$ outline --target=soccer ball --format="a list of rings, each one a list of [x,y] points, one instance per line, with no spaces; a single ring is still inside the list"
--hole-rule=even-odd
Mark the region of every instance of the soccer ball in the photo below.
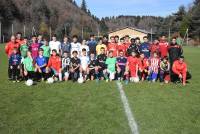
[[[50,84],[54,83],[54,79],[52,77],[47,79],[47,83]]]
[[[24,83],[28,86],[32,86],[33,84],[33,80],[30,79],[28,80]]]
[[[138,83],[139,81],[139,77],[132,77],[130,80],[131,82]]]
[[[83,77],[79,77],[81,78],[78,78],[78,83],[82,84],[84,82]]]

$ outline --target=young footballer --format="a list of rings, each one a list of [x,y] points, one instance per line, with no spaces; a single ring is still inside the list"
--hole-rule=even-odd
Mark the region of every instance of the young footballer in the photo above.
[[[146,36],[143,37],[144,42],[139,46],[139,50],[142,54],[143,52],[145,56],[145,58],[149,58],[150,56],[150,45],[148,41],[148,37]]]
[[[56,77],[59,77],[59,81],[62,81],[62,75],[61,62],[61,58],[58,56],[57,51],[58,50],[54,49],[52,51],[52,55],[49,60],[48,63],[47,68],[46,66],[46,71],[48,74],[52,72],[53,74],[54,79],[56,79]]]
[[[79,73],[81,61],[80,60],[78,57],[78,52],[77,51],[73,51],[72,54],[71,63],[70,72],[73,82],[77,81],[79,77]]]
[[[160,58],[158,56],[157,52],[154,52],[153,57],[150,58],[150,62],[148,63],[150,63],[149,68],[149,73],[148,71],[149,75],[148,78],[149,76],[149,81],[156,82],[158,76],[160,64]]]
[[[9,61],[10,56],[13,52],[13,49],[16,48],[18,49],[19,47],[19,45],[16,41],[16,40],[15,36],[11,36],[11,38],[9,42],[7,44],[6,42],[5,51],[6,55],[7,53],[8,59]],[[12,80],[11,75],[11,71],[8,65],[8,79],[11,80]]]
[[[107,46],[104,44],[103,43],[102,38],[100,38],[98,43],[96,47],[96,53],[97,55],[101,54],[101,48],[103,47],[107,53]]]
[[[57,55],[61,55],[61,45],[60,41],[57,41],[57,36],[55,33],[52,37],[52,41],[49,42],[50,52],[52,55],[52,51],[55,50],[57,50],[55,51],[59,54]]]
[[[140,80],[143,81],[147,78],[148,75],[149,61],[146,57],[145,59],[145,55],[142,53],[140,54],[139,63],[139,71],[138,72]]]
[[[80,56],[80,62],[81,60],[80,69],[80,77],[83,77],[85,81],[87,78],[88,71],[89,57],[87,56],[87,52],[85,48],[83,48],[82,51],[82,56]]]
[[[81,45],[78,41],[78,36],[76,35],[74,35],[72,39],[71,46],[71,57],[73,57],[73,52],[76,51],[77,51],[78,55],[79,58],[80,54],[80,52],[79,54]]]
[[[27,51],[29,50],[28,43],[28,38],[26,37],[24,37],[24,40],[20,47],[20,53],[23,60],[27,55]]]
[[[86,40],[83,40],[81,45],[80,48],[80,52],[79,53],[81,57],[83,54],[83,49],[87,50],[86,51],[86,55],[89,56],[89,51],[90,53],[89,48],[86,43]]]
[[[96,66],[95,54],[93,53],[90,54],[90,59],[88,67],[88,77],[90,80],[94,80],[95,76],[95,64]]]
[[[118,45],[115,41],[115,37],[113,36],[111,36],[110,39],[110,43],[108,45],[108,53],[111,51],[113,51],[113,57],[117,57],[118,53],[117,49],[118,51]]]
[[[70,45],[69,40],[67,36],[64,36],[63,43],[61,45],[61,53],[63,57],[64,52],[70,53],[71,49],[71,43]]]
[[[132,55],[128,57],[126,67],[126,73],[125,71],[126,77],[126,84],[127,84],[129,80],[129,76],[130,77],[130,81],[133,82],[137,83],[139,80],[138,73],[139,63],[136,52],[133,51],[131,54]],[[129,75],[130,73],[130,76]]]
[[[44,50],[41,48],[39,50],[39,56],[36,58],[35,71],[38,75],[38,80],[42,79],[42,81],[46,80],[46,71],[47,61],[45,57],[43,55]]]
[[[95,70],[95,75],[97,82],[99,79],[103,80],[104,79],[104,75],[106,72],[106,63],[105,65],[106,59],[107,57],[105,53],[105,50],[102,46],[101,50],[101,54],[97,56]]]
[[[15,49],[14,47],[13,52],[10,57],[9,62],[9,67],[11,71],[11,74],[13,82],[19,82],[20,68],[21,58],[19,54],[17,53],[18,51],[16,47]]]
[[[187,72],[187,65],[185,61],[184,62],[184,57],[182,56],[180,56],[180,58],[174,62],[172,69],[173,71],[176,75],[175,77],[181,81],[182,81],[183,86],[187,85],[186,84]]]
[[[34,63],[34,61],[32,57],[32,55],[31,51],[27,51],[27,57],[23,60],[24,70],[24,74],[25,80],[31,79],[35,79],[35,71],[34,73],[35,69],[33,61]]]
[[[50,57],[50,47],[48,42],[46,38],[44,38],[43,45],[41,47],[43,50],[43,56],[45,57],[47,62],[48,62],[48,61]]]
[[[110,51],[108,55],[108,59],[107,57],[105,64],[106,63],[107,66],[105,78],[106,78],[106,82],[108,82],[110,80],[111,81],[115,79],[116,68],[116,64],[117,62],[115,57],[113,57],[113,51]],[[109,74],[109,78],[108,80],[108,76]]]
[[[167,41],[166,42],[166,37],[164,36],[162,36],[159,43],[159,47],[160,57],[163,58],[166,56],[168,56],[168,47],[169,45]]]
[[[170,79],[170,74],[169,76],[170,72],[169,73],[170,69],[170,64],[168,60],[168,57],[164,57],[160,63],[160,74],[159,72],[160,76],[160,82],[165,82],[166,84],[169,83]]]
[[[117,77],[119,81],[123,80],[124,79],[124,75],[126,67],[127,59],[124,55],[124,53],[121,49],[121,51],[119,51],[119,57],[117,57]]]
[[[70,52],[66,51],[64,53],[63,51],[62,65],[62,72],[64,75],[64,80],[67,81],[68,81],[70,73],[70,65],[71,63]]]
[[[29,48],[30,52],[31,50],[33,60],[35,61],[35,60],[38,55],[38,51],[40,46],[39,45],[37,42],[37,38],[34,34],[34,36],[32,36],[32,43]]]

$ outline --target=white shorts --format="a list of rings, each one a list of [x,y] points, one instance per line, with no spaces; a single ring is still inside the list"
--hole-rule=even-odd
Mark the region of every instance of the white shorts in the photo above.
[[[111,80],[115,79],[115,72],[111,72],[111,71],[107,69],[107,71],[109,74],[109,79]]]

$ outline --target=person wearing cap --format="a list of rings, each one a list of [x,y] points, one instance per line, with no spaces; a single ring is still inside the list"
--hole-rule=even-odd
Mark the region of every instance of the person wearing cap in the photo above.
[[[187,65],[185,61],[184,62],[184,57],[182,56],[180,56],[178,60],[176,60],[173,64],[172,69],[175,74],[176,79],[178,80],[179,77],[180,81],[182,81],[182,83],[185,87],[186,83],[187,71]]]

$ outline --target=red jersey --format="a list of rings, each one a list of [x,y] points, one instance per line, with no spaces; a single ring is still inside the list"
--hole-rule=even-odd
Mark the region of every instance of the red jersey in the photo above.
[[[143,70],[142,71],[148,68],[149,64],[149,60],[147,58],[141,59],[140,57],[139,62],[139,69]]]
[[[117,43],[109,43],[108,45],[108,49],[107,47],[108,51],[113,51],[113,57],[117,57],[118,45]]]
[[[159,52],[159,44],[151,44],[150,47],[151,54],[153,54],[155,52]]]
[[[119,51],[123,51],[124,55],[126,52],[126,48],[125,44],[119,44],[118,47],[118,54],[119,52]]]
[[[168,42],[162,41],[160,41],[159,46],[159,51],[161,55],[160,54],[161,58],[165,58],[163,57],[168,56],[168,45],[169,47]]]
[[[55,69],[58,73],[61,67],[61,58],[58,56],[51,56],[48,63],[47,67]]]
[[[19,44],[17,42],[13,42],[11,41],[7,43],[5,47],[5,51],[8,57],[10,57],[10,56],[12,53],[14,48],[20,49],[19,48]]]
[[[127,60],[127,64],[129,68],[131,76],[132,77],[136,77],[139,75],[137,75],[139,63],[139,61],[137,57],[129,56]]]
[[[150,66],[149,67],[150,71],[157,73],[158,73],[160,65],[160,59],[158,58],[152,57],[154,58],[150,58]]]
[[[181,63],[177,60],[173,63],[173,65],[172,69],[175,74],[180,75],[181,74],[183,78],[183,83],[187,82],[186,81],[187,66],[187,64],[185,62]]]

